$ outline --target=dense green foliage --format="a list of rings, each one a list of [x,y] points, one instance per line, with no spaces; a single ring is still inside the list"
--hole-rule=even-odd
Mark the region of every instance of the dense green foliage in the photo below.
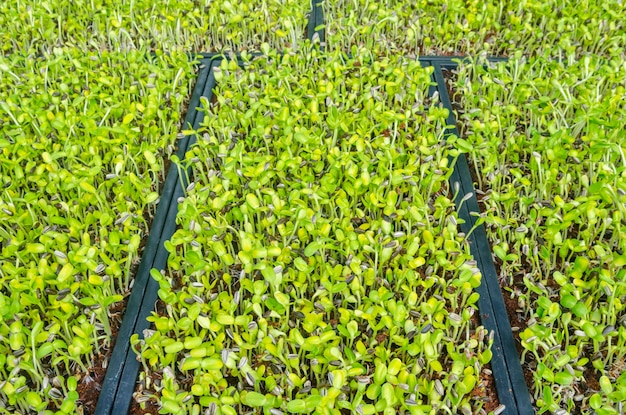
[[[158,56],[149,61],[141,52],[95,54],[86,56],[79,53],[67,52],[41,59],[0,59],[0,132],[0,184],[0,363],[1,393],[8,411],[42,410],[48,407],[48,398],[59,404],[62,413],[75,413],[77,379],[88,383],[87,369],[102,349],[106,350],[111,341],[110,306],[120,301],[129,288],[132,266],[137,263],[141,238],[148,232],[147,219],[159,196],[158,184],[164,173],[164,156],[171,152],[180,126],[180,108],[188,93],[190,66],[186,55]],[[82,377],[69,377],[82,372]]]
[[[510,55],[517,51],[523,51],[527,56],[544,55],[560,58],[590,54],[624,57],[626,45],[626,5],[621,1],[587,1],[563,0],[534,1],[430,0],[404,1],[340,0],[323,2],[327,30],[326,43],[331,50],[342,50],[365,49],[376,54],[432,55],[465,54]]]
[[[160,380],[156,386],[167,414],[198,413],[213,406],[217,414],[245,413],[253,408],[278,409],[291,413],[339,414],[342,409],[362,413],[475,413],[483,404],[470,398],[484,365],[490,360],[487,332],[470,321],[478,295],[472,292],[481,282],[464,236],[457,231],[457,218],[448,181],[456,151],[442,139],[447,111],[427,97],[432,69],[399,57],[373,62],[314,54],[256,58],[240,69],[235,61],[224,61],[216,70],[216,104],[209,107],[197,141],[182,164],[192,165],[193,176],[184,201],[179,204],[179,228],[167,245],[170,256],[165,274],[154,271],[166,311],[150,318],[156,325],[141,345],[147,375]],[[194,377],[185,389],[181,379]]]
[[[49,1],[29,0],[9,0],[0,4],[0,47],[3,53],[51,53],[54,48],[67,47],[85,51],[148,50],[199,52],[234,50],[258,50],[262,42],[268,42],[273,48],[282,49],[299,45],[306,37],[307,14],[310,8],[309,1],[296,0],[255,2],[241,2],[225,0],[212,1],[208,0],[198,1],[186,0],[164,1],[142,0],[60,0]]]
[[[474,65],[462,67],[457,84],[464,108],[463,121],[467,138],[474,147],[470,153],[482,179],[484,216],[501,269],[501,279],[518,305],[518,316],[511,322],[515,326],[528,326],[519,333],[524,350],[522,358],[534,375],[533,394],[541,411],[579,408],[601,414],[618,413],[618,403],[626,402],[626,282],[626,141],[621,127],[626,111],[626,67],[623,61],[586,57],[569,65],[544,60],[519,58],[489,70]],[[596,378],[601,387],[598,391],[588,385]]]
[[[315,406],[379,411],[380,401],[401,411],[437,411],[436,407],[481,411],[466,393],[489,359],[488,336],[468,322],[476,298],[467,293],[479,282],[457,223],[446,178],[451,168],[446,156],[467,150],[476,168],[483,213],[505,290],[520,306],[511,324],[519,328],[525,370],[533,371],[531,391],[539,412],[619,413],[623,401],[626,329],[624,213],[626,164],[623,125],[625,95],[626,5],[623,1],[349,1],[323,2],[326,58],[305,40],[310,1],[77,0],[7,0],[0,8],[0,413],[79,413],[78,382],[90,382],[86,369],[109,348],[111,324],[120,317],[111,311],[127,295],[159,193],[166,160],[171,156],[193,79],[192,52],[262,51],[271,57],[248,63],[246,73],[225,62],[218,75],[217,106],[203,105],[211,117],[199,132],[200,140],[182,164],[194,166],[194,183],[180,207],[180,229],[169,245],[172,255],[166,275],[154,272],[166,310],[154,318],[154,334],[140,346],[146,367],[144,385],[155,373],[165,378],[153,391],[166,413],[217,403],[222,407],[309,412]],[[463,139],[442,144],[443,111],[425,96],[429,74],[409,59],[426,54],[511,55],[509,65],[482,69],[482,59],[462,66],[451,87],[458,92]],[[194,368],[195,331],[229,347],[202,346],[208,360]],[[240,346],[241,341],[276,351],[268,354]],[[188,313],[200,307],[203,319],[188,324]],[[228,403],[221,388],[240,384]],[[323,348],[307,339],[331,334]],[[184,375],[194,378],[194,386],[180,387]],[[280,66],[276,52],[292,52]],[[294,369],[307,366],[308,377]],[[455,355],[450,345],[466,348]]]

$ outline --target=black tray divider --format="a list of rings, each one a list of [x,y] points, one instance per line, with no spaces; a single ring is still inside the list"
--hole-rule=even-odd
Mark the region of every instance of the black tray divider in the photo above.
[[[188,177],[191,173],[190,167],[185,174],[180,174],[177,166],[172,165],[172,170],[177,178],[177,182],[172,194],[158,248],[151,268],[162,270],[166,269],[169,253],[165,248],[164,242],[171,238],[177,228],[176,219],[178,211],[178,200],[185,195],[185,190],[188,184]],[[132,399],[132,395],[135,388],[140,365],[133,350],[129,350],[122,374],[119,381],[119,391],[110,415],[128,413]],[[142,304],[136,311],[137,319],[134,334],[138,334],[140,339],[144,338],[143,331],[151,326],[147,318],[154,309],[158,296],[159,285],[153,278],[149,277]],[[218,58],[206,62],[206,66],[203,70],[203,77],[201,87],[201,93],[197,94],[198,107],[200,97],[205,97],[210,101],[215,83],[213,68],[221,62]],[[186,136],[187,141],[179,146],[177,154],[182,161],[187,151],[196,141],[196,134]],[[197,108],[193,126],[194,131],[198,129],[204,117],[205,112],[201,108]]]
[[[511,327],[506,310],[485,229],[481,224],[475,228],[469,236],[470,249],[482,274],[482,283],[477,289],[480,295],[479,308],[482,323],[489,331],[494,333],[493,356],[491,363],[500,403],[506,405],[505,414],[525,415],[534,413],[529,394],[524,378]],[[466,222],[461,225],[461,230],[468,234],[475,224],[478,218],[471,213],[479,214],[480,212],[466,157],[463,153],[457,160],[450,182],[453,187],[458,183],[460,188],[455,201],[458,206],[465,195],[470,193],[474,196],[462,203],[459,215]],[[451,127],[446,134],[459,136],[455,119],[440,63],[432,62],[435,68],[434,75],[437,82],[440,100],[449,111],[447,122]]]
[[[452,66],[456,67],[458,61],[470,62],[473,56],[465,55],[439,56],[428,55],[424,55],[419,57],[420,60],[424,60],[439,64],[443,67],[448,67]],[[493,56],[487,56],[486,58],[487,62],[492,63],[505,62],[509,61],[507,57]]]
[[[325,44],[325,31],[324,27],[318,28],[324,24],[324,18],[322,4],[322,0],[312,0],[312,13],[314,18],[314,22],[313,31],[309,31],[310,39],[312,40],[316,33],[322,46]]]
[[[189,109],[195,111],[194,118],[185,123],[185,128],[190,128],[194,130],[196,129],[197,119],[201,116],[200,105],[200,97],[205,96],[206,88],[206,82],[213,58],[205,58],[200,61],[200,70],[198,74],[198,87],[194,89],[189,105]],[[179,141],[178,148],[176,154],[180,160],[182,160],[187,150],[190,137],[189,135],[184,135]]]
[[[212,60],[208,66],[209,70],[204,88],[203,95],[205,97],[210,101],[213,95],[213,90],[216,84],[215,76],[213,68],[220,66],[222,59],[221,57],[217,57]],[[179,183],[181,188],[180,194],[178,194],[177,198],[183,196],[185,192],[182,189],[186,189],[189,183],[189,179],[193,174],[191,166],[189,166],[186,171],[186,175],[181,175]],[[194,130],[197,130],[204,119],[206,111],[200,109],[194,125]],[[189,150],[197,141],[197,135],[195,134],[190,136],[185,152]],[[163,239],[164,241],[169,239],[171,235]],[[239,65],[242,66],[242,62],[238,61]]]
[[[115,412],[113,406],[126,394],[131,399],[134,386],[130,391],[119,388],[126,364],[135,360],[129,341],[132,334],[137,332],[136,325],[144,323],[137,312],[146,304],[145,298],[149,291],[152,279],[149,274],[158,255],[159,247],[162,243],[166,222],[171,210],[171,202],[176,189],[179,184],[177,167],[172,164],[169,168],[150,231],[146,245],[143,252],[141,262],[137,272],[123,318],[102,385],[95,411],[95,415],[112,415],[128,412]],[[200,94],[204,89],[206,74],[202,68],[199,75],[205,74],[204,78],[199,76],[194,89],[185,118],[184,126],[193,125],[197,116],[196,108],[199,103]],[[180,153],[181,145],[187,136],[180,140],[178,153]]]
[[[127,414],[129,410],[133,396],[139,371],[140,363],[136,358],[135,352],[131,349],[128,353],[121,377],[120,375],[118,394],[114,402],[111,414]],[[165,249],[163,241],[170,239],[176,229],[176,221],[178,198],[182,196],[183,190],[180,185],[177,185],[173,193],[162,236],[152,267],[158,270],[166,269],[169,252]],[[158,296],[159,285],[149,274],[145,292],[141,306],[136,310],[137,320],[134,333],[139,334],[140,339],[144,338],[144,330],[149,328],[151,323],[146,319],[154,309]]]

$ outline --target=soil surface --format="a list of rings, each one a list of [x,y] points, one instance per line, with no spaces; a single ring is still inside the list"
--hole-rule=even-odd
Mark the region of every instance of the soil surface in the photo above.
[[[154,400],[150,400],[143,403],[143,407],[134,399],[133,399],[130,406],[129,415],[157,415],[159,412],[159,406]]]
[[[83,415],[89,415],[94,413],[100,393],[102,384],[104,380],[109,360],[115,344],[128,298],[128,293],[126,293],[124,300],[112,305],[110,311],[110,320],[112,335],[112,340],[109,346],[98,355],[89,370],[87,374],[81,374],[79,380],[77,390],[83,413]]]

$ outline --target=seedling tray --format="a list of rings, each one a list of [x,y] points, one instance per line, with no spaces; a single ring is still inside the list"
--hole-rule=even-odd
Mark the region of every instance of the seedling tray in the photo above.
[[[146,319],[154,307],[157,297],[158,285],[149,275],[151,269],[166,269],[168,253],[163,245],[174,234],[179,199],[184,193],[191,170],[184,174],[172,163],[168,175],[154,223],[124,318],[116,346],[113,353],[96,412],[97,415],[127,413],[133,396],[139,368],[135,353],[130,347],[130,336],[137,333],[142,339],[144,330],[150,326]],[[460,155],[450,178],[450,187],[459,189],[455,202],[460,208],[457,214],[465,221],[461,225],[461,231],[469,235],[470,249],[482,274],[482,284],[476,289],[481,296],[478,304],[481,322],[489,331],[494,333],[493,354],[491,362],[498,398],[505,407],[503,414],[527,414],[533,411],[528,391],[525,384],[506,311],[499,287],[490,249],[483,226],[475,226],[476,216],[479,210],[465,155]],[[197,130],[205,114],[197,110],[201,97],[210,102],[215,81],[213,68],[221,62],[222,56],[206,54],[201,63],[197,81],[191,100],[185,123]],[[445,136],[458,135],[456,124],[441,68],[454,68],[459,57],[426,57],[419,60],[423,66],[434,66],[433,80],[437,85],[432,87],[429,92],[431,96],[437,91],[441,102],[449,111],[447,122],[450,127]],[[186,152],[196,140],[195,136],[189,135],[180,140],[177,156],[182,160]]]

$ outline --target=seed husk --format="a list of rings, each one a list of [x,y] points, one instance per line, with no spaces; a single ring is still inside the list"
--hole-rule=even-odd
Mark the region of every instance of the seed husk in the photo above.
[[[435,382],[435,389],[438,394],[443,397],[445,393],[445,390],[442,383],[439,379],[436,379]]]
[[[54,254],[57,258],[65,260],[66,258],[67,260],[67,255],[64,253],[58,250],[56,250],[55,249]]]
[[[308,380],[304,382],[302,387],[299,392],[301,394],[306,394],[310,392],[312,388],[311,384],[312,383]]]
[[[229,358],[230,352],[230,350],[228,349],[223,349],[221,352],[221,359],[224,364],[227,364]]]
[[[192,297],[192,298],[195,302],[200,304],[204,304],[204,300],[200,297],[199,296],[194,294]]]
[[[58,292],[57,297],[56,295],[56,300],[59,301],[63,300],[71,291],[69,288],[65,288]]]
[[[63,395],[61,391],[55,387],[54,387],[49,390],[48,394],[51,398],[56,399],[62,399],[63,397]]]

